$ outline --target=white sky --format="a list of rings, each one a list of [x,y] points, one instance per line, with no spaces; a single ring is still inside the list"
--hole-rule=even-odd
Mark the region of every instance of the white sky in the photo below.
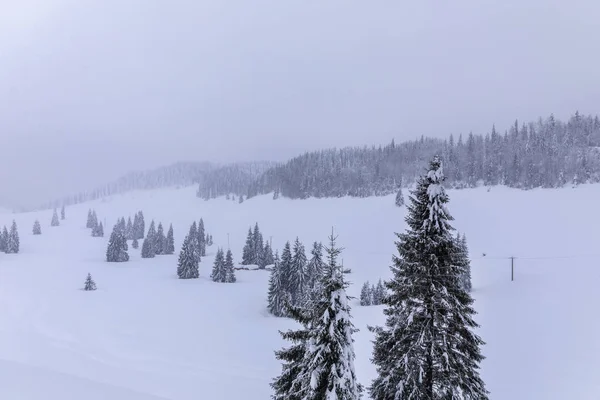
[[[0,169],[1,202],[37,202],[75,190],[91,187],[134,169],[153,167],[181,160],[233,161],[259,159],[281,160],[305,151],[333,146],[376,144],[415,138],[421,134],[444,137],[452,133],[484,132],[494,124],[504,130],[514,119],[529,120],[552,113],[564,118],[576,110],[597,114],[600,101],[600,4],[592,0],[417,1],[291,0],[0,0],[0,158],[4,167]]]

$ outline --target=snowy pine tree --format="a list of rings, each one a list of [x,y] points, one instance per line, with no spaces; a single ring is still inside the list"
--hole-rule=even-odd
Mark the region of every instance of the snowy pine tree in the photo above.
[[[89,272],[85,281],[84,288],[85,291],[92,291],[97,290],[96,284],[95,283],[90,273]]]
[[[107,262],[125,262],[129,261],[128,248],[127,240],[121,225],[120,222],[113,228],[113,231],[110,236],[106,254],[106,258]]]
[[[201,258],[202,257],[206,256],[206,249],[207,245],[206,234],[203,219],[201,218],[198,225],[197,239]]]
[[[281,273],[281,267],[278,252],[276,252],[274,265],[271,270],[268,293],[268,309],[270,313],[277,317],[282,317],[286,315],[285,305],[289,301],[289,297],[283,285],[283,281]]]
[[[201,260],[201,255],[199,250],[198,239],[198,231],[196,222],[194,221],[190,227],[189,233],[188,234],[189,240],[193,250],[195,256],[199,263]]]
[[[375,400],[404,399],[449,399],[488,400],[487,392],[478,372],[479,364],[483,358],[480,351],[483,342],[474,332],[478,325],[474,321],[473,298],[460,286],[460,277],[464,271],[464,267],[454,264],[455,255],[458,251],[450,223],[452,219],[446,208],[448,197],[441,185],[444,179],[440,162],[437,156],[430,164],[429,171],[419,179],[410,199],[406,221],[408,225],[406,233],[398,234],[397,246],[399,255],[394,257],[392,269],[393,278],[385,284],[391,295],[386,296],[384,312],[387,318],[385,327],[370,328],[375,332],[373,359],[378,375],[369,390],[371,398]]]
[[[54,227],[59,226],[60,224],[58,214],[56,209],[54,209],[54,210],[51,222],[51,226]]]
[[[179,279],[195,279],[199,277],[199,271],[198,258],[196,254],[196,247],[195,242],[196,238],[188,235],[184,240],[178,261],[177,276],[178,274]]]
[[[309,283],[309,279],[307,271],[307,258],[305,253],[305,249],[302,243],[301,243],[297,237],[294,243],[292,262],[291,288],[292,290],[292,304],[295,306],[303,306],[308,299],[306,290]]]
[[[257,223],[256,222],[254,229],[252,237],[252,254],[253,252],[252,260],[252,264],[259,266],[260,269],[264,268],[263,259],[263,253],[264,247],[262,234],[261,234]]]
[[[253,263],[254,257],[253,250],[254,246],[253,235],[251,228],[249,228],[247,237],[245,245],[243,249],[242,256],[242,265],[252,265]]]
[[[88,214],[86,226],[86,228],[93,228],[94,226],[93,220],[92,211],[93,210],[89,209]]]
[[[0,251],[7,253],[8,243],[9,234],[7,229],[6,226],[3,226],[2,233],[0,236]]]
[[[164,254],[165,249],[166,245],[166,239],[163,228],[162,223],[159,223],[158,226],[156,234],[154,238],[155,238],[154,246],[155,252],[158,255]]]
[[[7,236],[7,240],[6,251],[7,254],[14,254],[19,253],[20,247],[20,241],[17,226],[15,221],[13,221],[11,227],[10,231]]]
[[[222,249],[218,249],[215,257],[213,269],[211,275],[211,279],[215,282],[222,282],[220,283],[226,282],[226,272],[225,265],[224,254]]]
[[[274,263],[274,257],[272,249],[270,244],[269,241],[266,241],[263,253],[262,263],[264,264],[264,267],[275,264]]]
[[[460,282],[462,289],[470,293],[472,289],[471,276],[471,269],[469,257],[468,252],[468,247],[466,237],[463,233],[463,235],[457,234],[456,240],[456,244],[458,251],[457,257],[455,261],[456,265],[462,267],[462,273],[460,277]]]
[[[165,243],[165,249],[164,254],[169,255],[175,254],[174,253],[175,249],[174,238],[174,233],[173,229],[172,224],[171,224],[168,231]]]
[[[154,238],[152,237],[147,236],[143,241],[141,251],[141,258],[154,258],[156,254],[155,250],[154,249]]]
[[[152,220],[148,229],[148,231],[146,235],[146,240],[151,241],[151,246],[152,252],[153,252],[155,256],[157,253],[157,249],[155,248],[156,240],[156,229],[155,225],[154,220]]]
[[[134,249],[138,249],[139,247],[139,243],[137,238],[135,238],[134,240],[133,238],[132,244],[132,248]]]
[[[396,196],[395,201],[396,206],[400,207],[404,206],[405,203],[404,198],[402,191],[402,190],[401,186],[398,191]]]
[[[104,237],[104,232],[103,223],[101,222],[97,225],[98,227],[98,237]]]
[[[365,282],[361,289],[360,298],[360,305],[363,306],[368,306],[372,305],[373,302],[372,297],[372,292],[371,287],[368,281],[366,282]]]
[[[226,254],[225,261],[225,267],[226,277],[225,282],[228,283],[235,283],[236,281],[235,269],[234,265],[233,256],[231,250],[228,250]]]
[[[41,226],[38,220],[37,219],[34,223],[33,228],[33,235],[41,235]]]
[[[318,242],[314,242],[311,252],[311,257],[306,267],[306,273],[307,277],[304,290],[307,297],[307,302],[312,303],[317,301],[322,291],[320,284],[323,277],[323,273],[325,265],[322,258],[322,244]]]
[[[98,218],[95,210],[92,211],[92,215],[91,228],[92,228],[98,225]]]
[[[66,206],[62,205],[61,210],[61,220],[65,220],[66,218],[65,207]]]
[[[126,226],[125,233],[127,240],[133,240],[134,238],[133,224],[132,223],[131,217],[128,217],[127,223]]]
[[[385,287],[381,279],[380,279],[377,284],[378,285],[373,285],[371,289],[372,305],[376,305],[374,306],[380,305],[384,303],[385,293]]]

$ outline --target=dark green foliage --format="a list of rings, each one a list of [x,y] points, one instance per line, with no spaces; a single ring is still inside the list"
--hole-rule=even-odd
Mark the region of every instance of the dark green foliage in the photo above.
[[[199,277],[199,262],[197,257],[196,252],[195,236],[191,237],[188,235],[184,240],[178,261],[177,276],[178,274],[179,279],[195,279]]]
[[[96,284],[95,283],[90,273],[88,273],[84,286],[84,290],[87,291],[93,291],[97,290]]]
[[[451,217],[447,210],[448,197],[441,185],[444,179],[439,159],[435,158],[431,163],[428,173],[420,178],[410,200],[406,221],[409,227],[404,234],[398,234],[397,246],[399,255],[394,257],[392,269],[393,278],[385,283],[389,293],[384,300],[386,305],[384,312],[387,318],[385,327],[371,328],[375,335],[373,359],[378,375],[369,390],[371,398],[375,400],[406,400],[411,399],[444,400],[449,399],[488,400],[485,386],[479,375],[479,364],[483,358],[479,349],[484,342],[473,332],[478,326],[473,319],[475,312],[471,296],[461,287],[460,278],[464,271],[464,265],[456,260],[460,252],[452,234]]]
[[[128,248],[127,240],[123,230],[119,222],[114,228],[111,234],[108,245],[106,254],[106,258],[107,262],[125,262],[129,261]]]
[[[37,219],[34,223],[33,228],[33,235],[41,235],[41,226],[38,220]]]

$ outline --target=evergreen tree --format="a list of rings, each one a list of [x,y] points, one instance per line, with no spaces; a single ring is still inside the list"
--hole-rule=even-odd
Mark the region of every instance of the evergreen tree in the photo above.
[[[147,236],[144,240],[142,244],[141,253],[141,257],[144,258],[154,258],[156,254],[154,248],[154,241],[153,237]]]
[[[90,273],[88,273],[85,283],[84,288],[85,291],[93,291],[97,290],[96,284],[95,283]]]
[[[305,253],[305,249],[302,243],[296,238],[293,249],[291,285],[292,291],[292,304],[296,306],[302,306],[308,299],[309,301],[307,290],[309,283],[309,277],[307,271],[307,258]]]
[[[360,297],[360,305],[363,306],[369,306],[373,303],[372,298],[372,294],[371,287],[368,281],[367,280],[362,287]]]
[[[134,238],[133,224],[132,223],[131,217],[128,217],[128,218],[125,231],[126,237],[129,240],[133,240]]]
[[[311,252],[311,258],[306,267],[306,274],[307,278],[304,290],[307,295],[307,302],[313,302],[317,301],[319,296],[321,295],[322,289],[320,285],[323,275],[325,265],[322,258],[322,244],[318,242],[314,242]]]
[[[14,254],[19,253],[20,247],[20,241],[17,228],[16,222],[13,220],[10,231],[7,237],[7,245],[6,254]]]
[[[268,240],[267,242],[266,240],[265,245],[263,252],[263,259],[262,257],[263,268],[269,265],[273,265],[274,263],[274,257],[272,249]]]
[[[122,218],[118,221],[118,229],[122,232],[126,239],[127,241],[126,230],[127,226],[124,217],[120,217]]]
[[[377,284],[378,285],[374,285],[371,289],[372,297],[372,305],[380,305],[384,303],[385,295],[385,287],[383,284],[382,280],[380,279]]]
[[[139,243],[137,238],[135,238],[134,240],[133,238],[132,244],[132,248],[134,249],[138,249],[139,247]]]
[[[4,226],[2,231],[2,235],[0,237],[0,251],[5,252],[6,254],[8,247],[8,240],[9,234],[7,229],[6,226]]]
[[[211,279],[215,282],[222,282],[220,283],[226,282],[226,277],[227,279],[225,265],[224,254],[222,249],[218,249],[215,259],[213,269],[211,275]]]
[[[194,221],[191,226],[188,234],[190,245],[191,246],[195,256],[199,263],[201,260],[201,256],[199,251],[198,240],[198,234],[197,225],[195,221]]]
[[[58,214],[56,209],[54,209],[53,216],[51,222],[51,226],[54,227],[59,226],[60,224]]]
[[[240,194],[239,197],[239,204],[243,203],[244,201],[244,196]]]
[[[471,269],[466,238],[464,234],[463,235],[457,234],[456,241],[456,245],[458,250],[457,258],[454,262],[462,268],[462,273],[460,277],[460,282],[462,289],[470,293],[472,289],[471,276]]]
[[[155,253],[158,255],[164,254],[166,243],[166,239],[163,228],[162,223],[158,224],[157,232],[155,236],[155,240],[154,245]]]
[[[90,209],[89,208],[88,214],[86,226],[86,228],[92,228],[94,227],[93,220],[92,210]]]
[[[332,233],[330,237],[330,245],[326,249],[328,262],[322,284],[323,292],[320,301],[315,304],[314,312],[309,329],[309,337],[305,355],[302,364],[302,370],[297,379],[303,380],[304,375],[309,386],[307,400],[333,399],[358,400],[361,396],[362,388],[357,382],[354,365],[353,333],[357,332],[351,320],[349,300],[346,289],[349,284],[345,281],[343,267],[336,262],[342,249],[336,247],[335,238]]]
[[[61,212],[61,220],[65,220],[66,218],[65,207],[66,206],[62,205]]]
[[[225,261],[225,266],[226,278],[225,282],[230,283],[235,283],[236,281],[235,269],[234,264],[233,258],[231,250],[228,250],[226,254]]]
[[[281,273],[281,266],[278,252],[275,253],[275,262],[270,275],[268,294],[268,309],[270,313],[277,317],[281,317],[286,316],[286,311],[285,306],[289,299],[287,295],[286,290],[283,286],[283,281]]]
[[[156,242],[156,230],[154,220],[152,220],[148,229],[147,235],[146,236],[146,240],[151,241],[150,248],[155,256],[157,253],[157,249],[155,248]],[[143,246],[142,249],[143,251]]]
[[[213,239],[212,233],[211,235],[208,235],[208,239],[207,244],[208,246],[212,246],[214,244]]]
[[[482,400],[488,399],[487,392],[478,372],[479,364],[483,358],[479,350],[483,342],[473,331],[478,326],[473,319],[473,298],[460,286],[460,277],[464,272],[464,268],[454,263],[458,251],[450,223],[452,219],[446,208],[448,197],[442,186],[443,176],[440,160],[436,157],[430,164],[429,171],[419,179],[410,199],[406,221],[409,226],[405,234],[398,234],[397,246],[399,255],[394,257],[392,269],[393,277],[386,285],[391,294],[385,298],[386,327],[371,328],[375,333],[373,359],[378,375],[369,390],[371,398],[375,400],[404,399],[451,399]]]
[[[251,228],[249,228],[246,243],[243,249],[242,256],[242,265],[252,265],[253,263],[254,256],[253,251],[254,246],[253,235]]]
[[[198,235],[197,233],[199,251],[200,256],[202,257],[206,256],[206,249],[207,243],[206,236],[203,219],[201,218],[198,225]]]
[[[138,235],[139,235],[138,239],[144,239],[145,229],[145,221],[144,216],[142,211],[139,211],[139,226]]]
[[[141,239],[139,234],[140,230],[140,223],[139,212],[137,212],[134,217],[132,227],[132,231],[133,239]]]
[[[117,223],[113,229],[113,231],[110,236],[106,254],[106,258],[107,262],[125,262],[129,261],[128,248],[127,240],[125,236],[124,231],[120,223]]]
[[[405,203],[404,198],[402,191],[402,190],[401,186],[398,191],[396,196],[395,201],[396,206],[400,207],[404,206]]]
[[[92,228],[98,225],[98,218],[95,210],[92,211],[92,215],[91,228]]]
[[[279,265],[280,273],[280,286],[282,290],[281,296],[290,306],[294,304],[294,300],[297,294],[298,290],[297,286],[295,286],[295,274],[291,246],[289,242],[286,242],[283,249]],[[288,307],[283,310],[286,312]]]
[[[97,226],[98,226],[98,237],[104,237],[104,233],[103,224],[101,221]]]
[[[172,224],[171,224],[168,231],[165,244],[165,249],[164,254],[170,255],[174,254],[175,249],[174,238],[174,233],[173,229]]]
[[[263,250],[264,250],[262,233],[261,235],[257,222],[254,228],[252,239],[252,254],[253,252],[252,260],[252,264],[259,266],[260,269],[264,268],[263,259]]]
[[[195,279],[199,277],[199,271],[198,258],[196,254],[195,236],[191,237],[188,235],[184,240],[181,251],[179,256],[177,272],[179,279]]]
[[[41,235],[41,226],[38,220],[37,219],[34,223],[33,228],[33,235]]]

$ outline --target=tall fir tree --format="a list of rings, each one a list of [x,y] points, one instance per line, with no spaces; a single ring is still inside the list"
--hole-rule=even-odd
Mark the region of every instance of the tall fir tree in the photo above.
[[[141,249],[141,258],[154,258],[156,254],[154,248],[154,241],[153,237],[151,237],[147,236],[143,241]]]
[[[51,222],[51,226],[54,227],[59,226],[60,224],[59,217],[56,209],[54,209],[52,218]]]
[[[142,211],[139,211],[139,228],[138,235],[139,235],[138,239],[144,239],[145,235],[145,221],[144,216]]]
[[[5,252],[6,254],[7,251],[9,234],[6,226],[3,226],[2,233],[0,237],[0,251]]]
[[[184,240],[181,251],[179,255],[177,273],[179,279],[195,279],[199,277],[199,262],[196,253],[195,237],[191,237],[188,235]]]
[[[107,262],[125,262],[129,261],[128,248],[127,239],[126,239],[124,230],[123,230],[120,222],[113,228],[113,232],[111,234],[107,248],[106,257]]]
[[[8,234],[7,239],[6,254],[14,254],[19,253],[20,249],[20,241],[17,226],[15,221],[13,220],[10,231]]]
[[[152,242],[151,247],[152,250],[155,256],[157,253],[157,249],[155,248],[156,240],[156,229],[155,225],[154,220],[152,220],[149,226],[148,231],[145,239]]]
[[[65,220],[66,218],[65,205],[62,205],[61,210],[61,220]]]
[[[211,278],[214,282],[218,282],[222,283],[226,281],[226,274],[224,254],[222,249],[218,249],[215,257],[213,269],[211,274]]]
[[[401,186],[398,191],[396,196],[395,201],[396,206],[400,207],[404,206],[405,203],[404,198],[402,191],[402,190]]]
[[[132,234],[134,239],[141,239],[139,234],[140,228],[140,223],[139,212],[136,212],[136,214],[134,216],[132,227]]]
[[[97,225],[98,227],[98,236],[100,237],[104,237],[104,232],[103,223],[101,222]]]
[[[461,266],[463,270],[460,279],[461,286],[466,292],[471,292],[472,288],[471,275],[471,269],[468,251],[466,236],[464,235],[457,234],[456,240],[457,244],[457,248],[459,249],[458,256],[456,263]]]
[[[258,265],[260,269],[264,268],[263,259],[263,252],[264,248],[263,243],[263,238],[257,223],[256,223],[254,228],[252,240],[252,250],[253,256],[252,255],[253,262],[251,264]]]
[[[235,270],[232,252],[228,249],[225,259],[226,283],[235,283],[237,279],[236,280]]]
[[[384,303],[386,291],[385,293],[385,287],[381,279],[379,279],[378,283],[371,288],[372,298],[372,305],[380,305]]]
[[[133,226],[132,222],[131,217],[128,217],[125,233],[127,240],[133,240],[134,238],[134,233]]]
[[[168,231],[165,244],[165,249],[164,254],[169,255],[170,255],[174,254],[175,250],[174,237],[174,233],[172,224],[171,224]]]
[[[314,242],[311,252],[311,258],[308,262],[306,268],[306,275],[307,277],[304,290],[306,294],[307,298],[306,300],[311,303],[317,301],[322,291],[320,284],[322,279],[325,266],[322,256],[322,244],[318,242]]]
[[[270,244],[269,241],[265,241],[265,244],[263,252],[263,256],[262,261],[264,265],[263,268],[267,266],[275,264],[274,263],[274,257],[272,249]]]
[[[92,278],[92,277],[90,273],[88,273],[86,280],[84,284],[84,290],[87,291],[93,291],[97,290],[96,284]]]
[[[94,227],[92,211],[93,210],[89,209],[88,214],[86,226],[86,228],[92,228]]]
[[[289,302],[289,297],[283,285],[283,281],[281,273],[281,266],[278,252],[276,250],[274,265],[271,270],[268,293],[268,309],[270,313],[277,317],[281,317],[286,316],[286,302]]]
[[[372,292],[371,287],[368,281],[366,281],[362,287],[361,289],[360,298],[360,305],[363,306],[368,306],[372,305]]]
[[[134,249],[138,249],[139,247],[139,243],[137,238],[135,238],[134,240],[133,238],[132,244],[132,248]]]
[[[159,255],[164,254],[165,250],[166,243],[166,239],[163,228],[162,223],[159,223],[155,237],[155,241],[154,246],[156,254]]]
[[[392,269],[393,278],[385,284],[390,293],[385,299],[386,327],[371,328],[375,334],[373,359],[378,375],[368,390],[373,400],[440,399],[488,400],[488,393],[479,375],[479,364],[483,358],[479,348],[485,343],[473,332],[478,326],[473,319],[474,312],[472,296],[460,286],[460,278],[465,268],[456,262],[457,247],[450,223],[452,218],[447,209],[448,197],[442,185],[444,178],[440,160],[436,156],[430,164],[428,172],[419,179],[410,199],[406,221],[409,227],[404,234],[398,234],[397,246],[399,255],[394,257]]]
[[[41,230],[41,226],[38,220],[37,219],[34,223],[33,228],[33,235],[40,235],[42,234]]]
[[[93,210],[92,213],[92,217],[91,228],[92,228],[98,225],[99,221],[98,220],[97,214],[95,210]]]
[[[303,306],[308,299],[307,287],[308,285],[309,279],[307,271],[307,258],[305,253],[305,249],[302,243],[296,238],[293,249],[291,285],[292,291],[292,304],[295,306]]]
[[[192,248],[195,256],[199,263],[201,260],[201,255],[199,250],[198,241],[198,234],[197,223],[194,221],[190,227],[189,233],[188,234],[190,245]]]
[[[249,228],[247,237],[245,245],[243,249],[242,256],[242,265],[252,265],[254,260],[253,249],[254,245],[252,229],[250,228]]]
[[[206,234],[203,219],[201,218],[198,225],[198,232],[197,237],[199,250],[200,252],[200,256],[202,257],[206,256],[206,246],[207,248]]]

